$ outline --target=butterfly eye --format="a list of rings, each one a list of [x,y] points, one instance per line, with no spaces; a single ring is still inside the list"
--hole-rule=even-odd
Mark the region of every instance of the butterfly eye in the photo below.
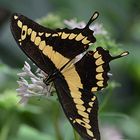
[[[24,25],[22,29],[21,38],[23,41],[26,37],[27,31],[27,26]]]

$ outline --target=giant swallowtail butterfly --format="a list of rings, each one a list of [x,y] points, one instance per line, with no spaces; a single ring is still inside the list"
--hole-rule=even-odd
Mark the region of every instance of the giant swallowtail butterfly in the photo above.
[[[42,26],[38,24],[24,16],[19,14],[13,14],[11,21],[11,29],[14,37],[19,46],[30,59],[42,70],[49,75],[44,81],[47,85],[48,83],[53,82],[56,89],[59,100],[66,115],[72,125],[83,138],[85,140],[100,140],[100,134],[98,126],[98,118],[97,120],[98,112],[98,102],[94,92],[101,90],[107,86],[108,77],[107,74],[109,70],[109,62],[114,59],[124,56],[128,54],[128,52],[124,52],[118,56],[112,57],[109,53],[109,51],[102,49],[104,48],[99,47],[94,51],[87,51],[85,54],[78,62],[74,63],[76,56],[86,51],[91,43],[94,43],[96,40],[93,35],[93,31],[89,29],[89,25],[99,16],[98,12],[95,12],[85,27],[82,29],[74,28],[76,29],[70,29],[66,28],[62,29],[57,29],[53,30]]]

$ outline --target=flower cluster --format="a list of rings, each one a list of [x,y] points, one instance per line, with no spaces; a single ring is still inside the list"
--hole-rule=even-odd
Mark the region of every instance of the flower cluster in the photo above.
[[[77,20],[76,19],[73,19],[69,20],[64,20],[65,25],[66,25],[72,29],[75,28],[84,28],[86,25],[86,23],[82,21],[81,22],[77,22]],[[96,23],[92,25],[90,25],[90,29],[93,30],[95,35],[99,34],[102,35],[106,35],[107,33],[108,32],[104,29],[102,24]]]
[[[22,72],[17,74],[19,76],[19,80],[17,81],[19,85],[19,88],[17,89],[18,95],[19,97],[20,95],[21,99],[19,102],[23,104],[26,104],[29,98],[35,96],[45,96],[47,97],[51,95],[51,93],[54,89],[51,85],[51,84],[47,86],[46,85],[43,81],[47,76],[42,70],[38,69],[36,70],[35,74],[31,71],[31,67],[30,66],[26,61],[23,68],[22,67]]]

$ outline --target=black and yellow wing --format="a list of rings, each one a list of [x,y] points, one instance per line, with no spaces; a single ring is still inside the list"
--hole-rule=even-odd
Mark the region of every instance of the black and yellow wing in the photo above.
[[[93,31],[89,29],[89,25],[98,17],[98,13],[96,12],[95,12],[89,21],[86,27],[82,29],[74,28],[76,29],[71,30],[66,28],[64,29],[58,29],[54,30],[47,28],[44,27],[36,23],[28,18],[24,16],[19,14],[15,14],[12,16],[11,23],[11,28],[13,35],[19,46],[25,53],[27,56],[33,60],[35,64],[36,64],[44,71],[49,74],[56,68],[59,69],[70,60],[74,58],[74,57],[88,49],[90,43],[94,43],[96,40],[94,36],[93,35]]]
[[[98,112],[98,103],[97,98],[93,92],[101,90],[107,86],[108,77],[108,73],[110,69],[109,64],[110,61],[127,55],[129,53],[127,52],[123,52],[123,53],[119,55],[114,57],[110,55],[108,51],[100,47],[99,47],[94,51],[88,51],[82,58],[82,59],[72,66],[68,68],[63,69],[61,74],[61,78],[56,79],[54,82],[58,93],[59,99],[64,110],[69,120],[74,127],[85,140],[100,140],[100,135],[98,127],[98,120],[97,116]]]
[[[100,90],[107,86],[107,81],[108,79],[107,74],[109,70],[109,62],[113,59],[127,55],[127,52],[125,52],[120,55],[116,57],[112,57],[109,52],[101,48],[102,47],[97,48],[95,52],[91,51],[87,52],[81,60],[76,63],[72,63],[75,57],[83,52],[88,49],[89,45],[96,41],[92,31],[89,29],[89,25],[98,17],[98,13],[95,12],[85,27],[81,29],[76,28],[71,30],[66,28],[53,30],[42,26],[34,22],[23,15],[15,14],[12,17],[11,24],[11,28],[13,35],[19,46],[32,61],[41,69],[48,74],[54,77],[53,81],[55,85],[58,94],[59,100],[67,117],[73,126],[85,140],[100,140],[100,135],[98,127],[98,121],[97,117],[98,111],[98,106],[97,97],[91,92]]]
[[[57,91],[59,100],[66,115],[72,125],[75,129],[80,135],[84,140],[100,140],[100,134],[98,126],[98,104],[97,97],[91,92],[84,91],[83,89],[77,88],[76,87],[72,90],[70,86],[72,85],[70,83],[68,86],[68,84],[64,77],[61,74],[60,78],[55,79],[54,81],[55,87]]]

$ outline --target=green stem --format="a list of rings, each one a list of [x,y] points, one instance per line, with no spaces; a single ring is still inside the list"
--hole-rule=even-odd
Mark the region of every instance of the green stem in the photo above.
[[[105,99],[104,99],[102,104],[101,105],[99,109],[99,113],[103,111],[107,103],[111,97],[112,95],[113,89],[111,87],[108,93],[105,97]]]
[[[74,139],[75,140],[80,140],[79,134],[74,130],[74,129],[73,127]]]
[[[0,140],[7,140],[8,138],[9,132],[11,128],[11,127],[14,117],[13,113],[11,116],[10,114],[10,118],[8,117],[1,130],[0,135]]]
[[[58,109],[57,108],[55,112],[54,123],[54,127],[56,135],[57,140],[63,140],[63,138],[60,131],[59,124],[59,120],[60,110]],[[57,107],[58,107],[58,106],[57,105]]]

